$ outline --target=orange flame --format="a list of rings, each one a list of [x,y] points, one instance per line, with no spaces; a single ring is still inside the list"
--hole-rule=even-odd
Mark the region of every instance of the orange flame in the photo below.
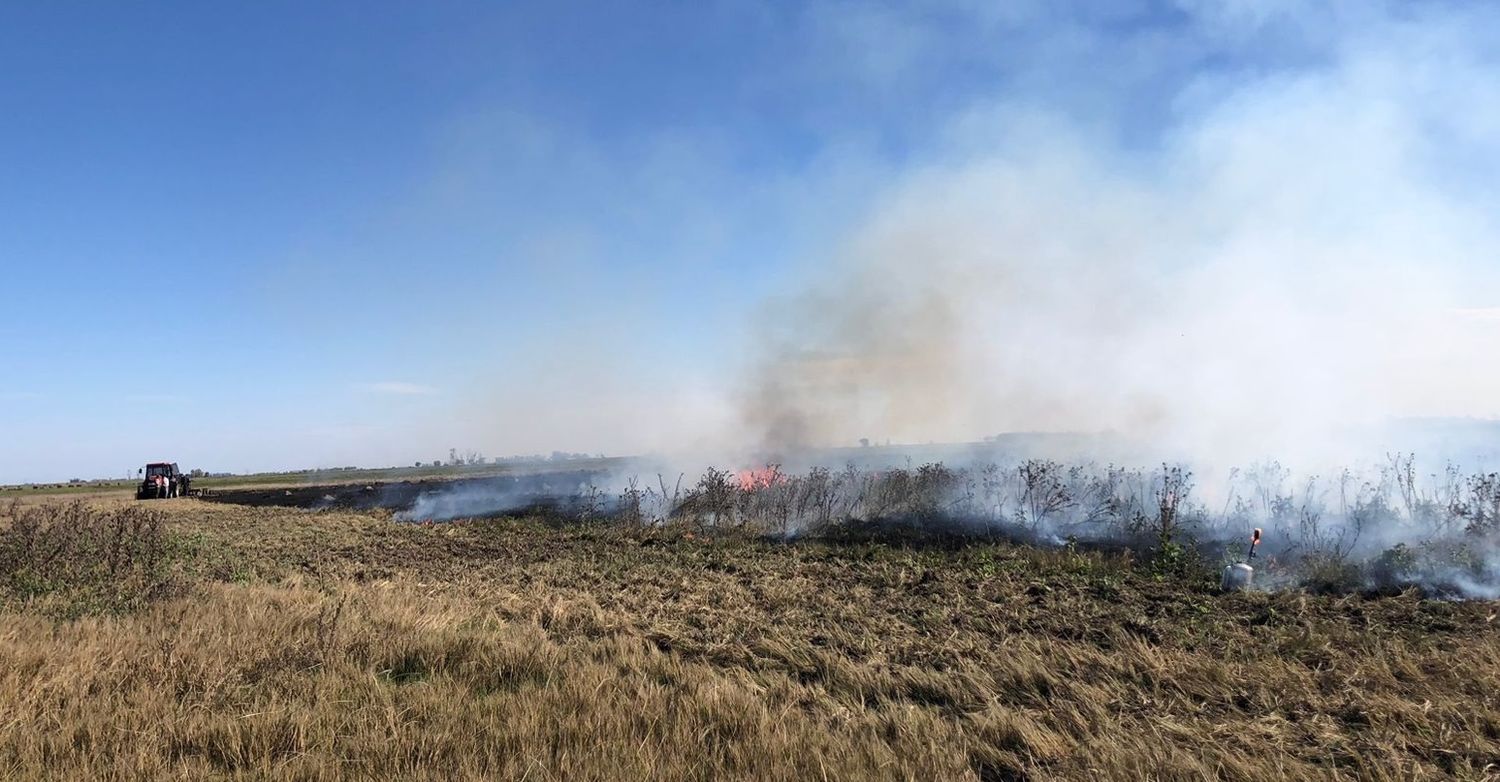
[[[773,466],[767,466],[762,468],[756,468],[744,469],[737,472],[736,477],[740,488],[746,490],[755,490],[767,488],[780,482],[784,478],[778,468]]]

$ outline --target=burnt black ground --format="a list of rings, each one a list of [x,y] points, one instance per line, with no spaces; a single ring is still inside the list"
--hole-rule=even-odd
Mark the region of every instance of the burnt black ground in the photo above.
[[[601,471],[563,471],[517,475],[486,476],[467,478],[345,484],[314,484],[306,486],[215,490],[202,497],[207,501],[257,507],[282,507],[308,509],[386,510],[401,511],[411,508],[419,497],[427,493],[458,491],[488,493],[511,498],[514,505],[527,506],[565,500],[583,493],[591,483],[602,481],[606,474]]]

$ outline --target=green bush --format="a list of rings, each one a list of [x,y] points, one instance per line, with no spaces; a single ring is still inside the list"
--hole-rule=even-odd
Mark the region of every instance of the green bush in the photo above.
[[[0,530],[0,599],[56,614],[71,616],[93,613],[116,613],[132,610],[175,591],[178,583],[173,569],[170,543],[159,512],[133,505],[107,511],[76,502],[64,505],[44,505],[11,511],[11,523]]]
[[[1296,570],[1303,588],[1315,594],[1342,594],[1357,591],[1365,585],[1366,580],[1360,566],[1337,554],[1319,553],[1307,557],[1298,563]]]
[[[1385,589],[1402,587],[1412,582],[1420,565],[1418,552],[1405,544],[1399,543],[1383,552],[1370,563],[1371,579],[1377,587]]]

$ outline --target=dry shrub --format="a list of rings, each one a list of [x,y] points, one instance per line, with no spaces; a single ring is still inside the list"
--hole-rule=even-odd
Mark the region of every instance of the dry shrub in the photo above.
[[[54,614],[75,615],[129,611],[174,592],[178,582],[172,571],[169,540],[160,513],[134,504],[106,510],[75,501],[68,504],[47,504],[11,509],[11,522],[0,531],[0,598]]]
[[[1375,592],[1417,587],[1432,595],[1472,598],[1500,597],[1500,473],[1465,475],[1453,464],[1424,483],[1408,458],[1401,458],[1370,476],[1344,470],[1331,482],[1314,477],[1294,482],[1292,471],[1276,462],[1231,471],[1213,508],[1196,496],[1193,472],[1167,462],[1151,470],[1030,459],[1006,468],[994,463],[954,467],[939,463],[887,468],[813,466],[804,472],[784,471],[778,463],[738,474],[712,468],[685,490],[682,475],[673,488],[659,475],[656,488],[641,489],[632,478],[612,509],[601,503],[599,517],[624,521],[626,527],[653,527],[685,534],[750,534],[778,540],[949,546],[1003,540],[1053,547],[1080,546],[1133,553],[1154,577],[1178,580],[1216,580],[1219,567],[1245,559],[1250,530],[1264,527],[1267,542],[1257,551],[1264,585],[1330,593]],[[1402,558],[1402,551],[1418,551],[1421,556]]]

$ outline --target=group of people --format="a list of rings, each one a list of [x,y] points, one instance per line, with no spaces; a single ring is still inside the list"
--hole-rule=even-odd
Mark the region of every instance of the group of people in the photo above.
[[[172,476],[162,473],[147,476],[147,488],[155,491],[153,495],[147,495],[158,499],[173,498],[187,495],[189,477],[184,474]]]
[[[178,493],[177,481],[171,479],[165,475],[159,474],[154,477],[152,482],[156,490],[156,498],[160,499],[165,498],[176,497]]]

